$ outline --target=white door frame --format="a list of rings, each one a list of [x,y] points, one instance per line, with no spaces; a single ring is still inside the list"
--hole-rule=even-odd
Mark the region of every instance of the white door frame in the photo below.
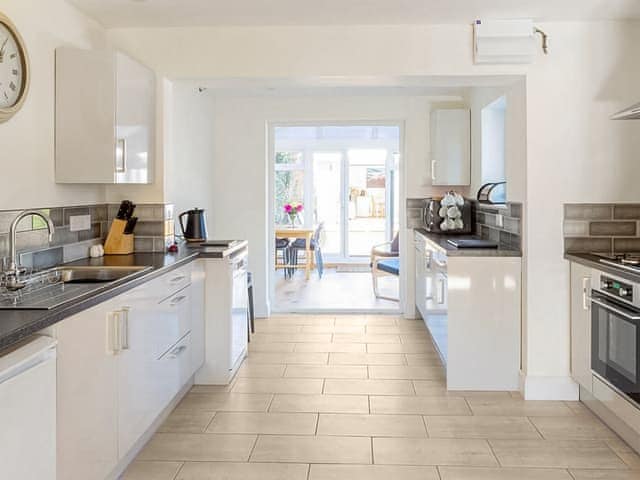
[[[267,260],[267,292],[267,314],[276,313],[393,313],[403,314],[407,311],[406,300],[407,271],[406,232],[406,194],[405,155],[405,119],[390,119],[388,120],[354,120],[350,121],[340,120],[294,121],[267,121],[265,126],[267,141],[266,149],[267,183],[267,238],[265,243],[268,249]],[[400,252],[399,301],[398,310],[362,308],[344,309],[301,309],[294,311],[289,310],[283,311],[278,309],[274,302],[275,296],[276,272],[274,268],[275,262],[275,225],[273,220],[275,216],[275,129],[279,127],[302,126],[355,126],[353,125],[374,126],[397,126],[399,130],[399,161],[398,170],[400,191],[396,214],[399,218]],[[348,175],[343,172],[343,182]]]

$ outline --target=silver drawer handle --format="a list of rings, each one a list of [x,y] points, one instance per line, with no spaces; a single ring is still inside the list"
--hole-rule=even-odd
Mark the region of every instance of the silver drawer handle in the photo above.
[[[626,312],[607,303],[598,300],[592,297],[591,302],[602,307],[607,310],[611,312],[621,316],[629,320],[636,321],[640,320],[640,315],[632,315]]]
[[[170,302],[170,306],[175,306],[183,302],[187,297],[185,295],[181,295],[176,297]]]
[[[129,315],[130,307],[123,307],[121,311],[122,315],[121,343],[121,350],[127,350],[130,348],[129,343]]]
[[[187,350],[187,346],[183,345],[177,347],[170,352],[168,356],[170,357],[168,358],[176,358],[180,355],[185,351]]]
[[[180,282],[186,278],[186,275],[177,275],[169,280],[170,285],[171,284],[175,284]]]

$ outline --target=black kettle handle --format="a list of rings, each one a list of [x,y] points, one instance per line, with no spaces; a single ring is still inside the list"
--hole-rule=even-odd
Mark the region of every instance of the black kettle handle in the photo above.
[[[183,236],[185,235],[185,229],[182,218],[187,215],[188,215],[189,212],[182,212],[178,217],[179,222],[180,226]]]

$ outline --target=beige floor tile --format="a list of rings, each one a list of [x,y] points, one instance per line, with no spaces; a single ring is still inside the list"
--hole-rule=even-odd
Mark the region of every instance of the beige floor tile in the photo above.
[[[317,436],[264,436],[260,435],[252,453],[250,461],[255,462],[289,462],[312,463],[334,463],[371,464],[371,438],[361,437]]]
[[[298,315],[290,315],[288,316],[273,316],[266,320],[261,320],[269,324],[292,325],[308,326],[311,325],[333,325],[336,319],[332,316],[320,316]]]
[[[188,411],[182,412],[178,410],[171,413],[167,419],[163,423],[158,430],[158,432],[187,433],[203,433],[213,418],[215,412],[197,411]]]
[[[419,343],[413,344],[385,344],[367,343],[367,353],[424,353],[431,352],[433,347],[428,344],[423,344]]]
[[[565,401],[565,403],[569,409],[571,409],[574,414],[579,415],[595,416],[592,411],[587,408],[582,402],[576,401]]]
[[[464,399],[460,398],[438,397],[396,396],[370,396],[371,413],[376,414],[404,414],[427,415],[472,415]]]
[[[265,322],[256,323],[255,328],[255,334],[261,334],[268,333],[266,334],[293,333],[303,333],[303,328],[308,328],[303,326],[295,325],[279,324],[275,323],[273,324],[269,324]],[[323,333],[321,332],[306,332],[309,333]]]
[[[251,355],[256,352],[281,353],[289,353],[294,351],[295,343],[262,343],[250,342],[248,347],[249,355]]]
[[[310,364],[327,365],[329,353],[306,353],[276,353],[258,352],[256,353],[249,353],[248,359],[253,363],[262,364]]]
[[[322,393],[323,387],[323,379],[275,378],[238,378],[231,392],[238,393],[280,393],[313,394],[318,394]]]
[[[563,402],[557,401],[527,401],[515,398],[505,399],[468,398],[468,402],[475,416],[476,415],[523,416],[558,416],[573,415],[573,413]]]
[[[324,386],[324,394],[341,394],[352,395],[356,394],[371,395],[414,395],[414,390],[411,381],[405,380],[364,380],[326,379]]]
[[[625,464],[607,445],[604,441],[590,440],[489,440],[492,448],[501,465],[508,467],[542,467],[565,468],[628,468]]]
[[[402,324],[385,326],[371,325],[366,325],[366,334],[397,334],[418,333],[423,334],[426,330],[424,324],[418,324],[414,325],[410,324],[406,324],[403,322]]]
[[[444,377],[444,369],[439,365],[433,366],[369,366],[369,377],[373,379],[395,379],[418,380],[439,379]]]
[[[470,416],[426,416],[425,421],[429,437],[434,438],[481,438],[504,439],[540,439],[541,437],[535,428],[526,417]]]
[[[366,344],[356,343],[322,343],[318,344],[312,343],[302,343],[298,344],[295,344],[295,352],[324,352],[347,353],[366,353]]]
[[[173,480],[176,474],[182,465],[182,462],[140,461],[134,461],[127,469],[121,478],[121,480]]]
[[[209,462],[186,462],[175,480],[306,480],[307,477],[308,465],[304,464],[285,464],[243,463]]]
[[[416,332],[409,334],[400,334],[399,336],[402,344],[425,344],[432,345],[432,340],[428,333],[424,332],[425,333],[420,333]]]
[[[317,414],[309,413],[250,413],[228,412],[218,412],[213,420],[207,429],[207,433],[250,434],[275,434],[284,435],[288,434],[299,435],[314,435],[316,430]]]
[[[294,333],[279,333],[275,334],[269,333],[256,333],[252,338],[252,342],[259,343],[303,343],[310,342],[315,343],[332,342],[332,334],[316,334]]]
[[[426,432],[421,416],[404,415],[371,415],[367,414],[357,415],[333,414],[320,414],[318,424],[317,435],[324,435],[369,436],[392,437],[426,437]]]
[[[203,461],[247,461],[256,440],[256,435],[227,435],[205,434],[157,433],[147,444],[138,456],[137,460]]]
[[[631,468],[636,470],[640,470],[640,457],[628,444],[618,437],[613,438],[608,438],[604,440],[610,448]]]
[[[259,364],[255,362],[247,360],[240,368],[237,375],[240,378],[261,378],[282,377],[285,369],[285,365],[271,364]]]
[[[636,480],[640,479],[640,474],[638,471],[628,470],[604,470],[590,469],[588,470],[572,469],[569,471],[575,480]]]
[[[310,467],[309,480],[387,480],[391,479],[402,480],[439,480],[437,469],[434,467],[420,466],[398,466],[376,465],[338,465],[314,464]]]
[[[269,410],[271,412],[300,412],[323,413],[369,413],[369,406],[368,397],[364,395],[292,395],[284,394],[275,396]]]
[[[229,393],[233,387],[234,381],[227,385],[194,385],[191,389],[189,393],[205,393],[209,394],[220,393]]]
[[[342,378],[365,379],[368,377],[367,366],[339,365],[287,365],[284,377],[297,378]]]
[[[414,386],[417,396],[441,396],[465,398],[472,398],[486,400],[511,400],[510,392],[502,391],[465,391],[447,390],[446,386],[446,382],[443,378],[438,380],[417,380],[413,381]]]
[[[400,339],[398,335],[384,334],[356,334],[336,333],[333,337],[333,343],[360,343],[389,344],[400,343]]]
[[[272,394],[253,394],[231,393],[188,393],[175,409],[180,412],[191,411],[206,411],[210,412],[223,411],[266,411],[272,398]]]
[[[329,356],[329,364],[344,365],[405,365],[405,360],[404,355],[400,354],[382,354],[360,353],[331,353]]]
[[[411,366],[438,366],[442,365],[441,359],[436,351],[428,353],[412,354],[405,354],[407,364]]]
[[[546,439],[592,439],[617,438],[615,434],[597,418],[591,416],[581,415],[573,415],[575,416],[555,417],[531,417],[531,421]]]
[[[409,438],[405,439],[391,438],[373,438],[373,449],[374,463],[379,464],[412,465],[449,465],[472,466],[498,466],[497,462],[485,440],[456,439],[429,439]]]
[[[397,316],[375,315],[366,315],[354,316],[344,315],[342,316],[336,316],[336,325],[358,325],[363,326],[368,325],[389,326],[397,325]]]
[[[353,326],[341,325],[328,325],[326,326],[306,326],[302,327],[302,333],[311,333],[315,334],[320,333],[337,333],[360,334],[365,334],[365,327],[363,326],[351,325]]]
[[[566,470],[558,469],[533,469],[511,468],[492,468],[470,467],[439,467],[439,469],[442,480],[572,480],[572,478]]]

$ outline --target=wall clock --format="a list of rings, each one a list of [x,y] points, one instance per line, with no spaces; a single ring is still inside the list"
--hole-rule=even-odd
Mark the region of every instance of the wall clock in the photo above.
[[[24,41],[13,23],[4,14],[0,13],[0,123],[8,121],[23,105],[29,86],[29,63]]]

